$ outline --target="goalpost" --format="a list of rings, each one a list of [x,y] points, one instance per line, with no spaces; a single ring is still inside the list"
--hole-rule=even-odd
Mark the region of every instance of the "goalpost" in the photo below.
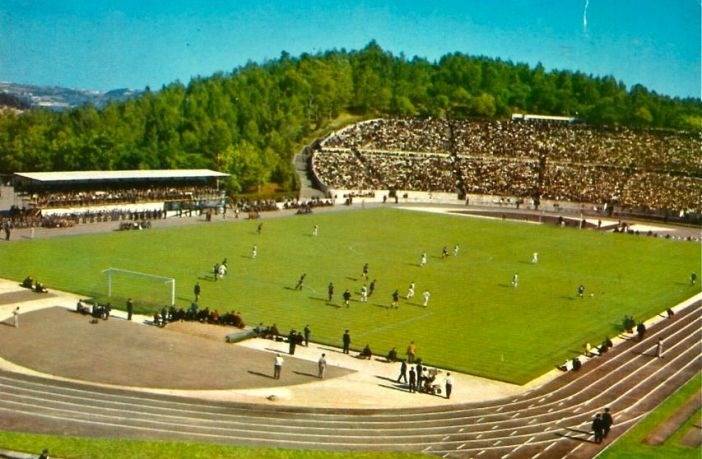
[[[174,278],[117,268],[110,267],[101,272],[107,276],[107,296],[111,298],[114,296],[122,299],[133,298],[138,301],[152,302],[158,305],[163,305],[168,297],[170,307],[175,305],[175,289],[176,283]],[[168,296],[165,295],[168,290]]]

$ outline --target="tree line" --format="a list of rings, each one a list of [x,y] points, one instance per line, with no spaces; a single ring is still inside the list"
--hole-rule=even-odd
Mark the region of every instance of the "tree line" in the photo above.
[[[545,71],[544,67],[458,53],[448,54],[435,62],[419,57],[396,56],[372,42],[359,51],[336,50],[293,57],[284,51],[278,59],[241,66],[230,72],[195,78],[186,85],[178,81],[130,100],[112,103],[101,109],[86,106],[59,113],[42,110],[0,116],[0,174],[21,171],[140,169],[153,168],[210,168],[233,174],[228,187],[233,191],[245,191],[272,180],[288,191],[296,188],[297,180],[291,161],[300,142],[345,111],[366,116],[390,116],[507,118],[513,112],[575,116],[593,124],[624,125],[642,128],[702,129],[702,104],[699,99],[662,96],[638,84],[630,88],[610,76],[600,77],[564,70]]]

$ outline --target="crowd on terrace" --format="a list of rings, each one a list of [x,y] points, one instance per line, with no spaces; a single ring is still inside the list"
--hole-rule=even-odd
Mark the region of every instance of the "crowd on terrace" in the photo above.
[[[388,189],[480,194],[616,205],[641,211],[699,212],[702,192],[702,163],[699,153],[702,149],[702,139],[698,134],[664,131],[598,127],[576,124],[512,121],[478,121],[425,119],[379,119],[358,123],[335,133],[322,141],[313,156],[312,167],[318,179],[330,188],[351,190]]]
[[[193,198],[203,199],[219,197],[221,193],[214,187],[198,187],[188,186],[186,187],[160,187],[138,188],[112,189],[83,191],[39,192],[33,193],[27,198],[39,208],[79,207],[116,204],[176,200],[187,200]]]

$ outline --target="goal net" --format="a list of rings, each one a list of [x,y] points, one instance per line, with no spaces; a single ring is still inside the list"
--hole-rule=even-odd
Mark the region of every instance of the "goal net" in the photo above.
[[[102,271],[106,279],[106,297],[114,304],[124,303],[130,298],[136,303],[152,306],[175,305],[175,279],[173,278],[116,268],[109,268]]]

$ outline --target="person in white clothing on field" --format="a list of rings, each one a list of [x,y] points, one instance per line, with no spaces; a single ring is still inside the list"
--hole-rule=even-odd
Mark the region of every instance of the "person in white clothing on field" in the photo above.
[[[429,291],[424,291],[423,296],[424,300],[423,302],[423,306],[426,307],[428,306],[429,298],[430,300],[431,295]]]

